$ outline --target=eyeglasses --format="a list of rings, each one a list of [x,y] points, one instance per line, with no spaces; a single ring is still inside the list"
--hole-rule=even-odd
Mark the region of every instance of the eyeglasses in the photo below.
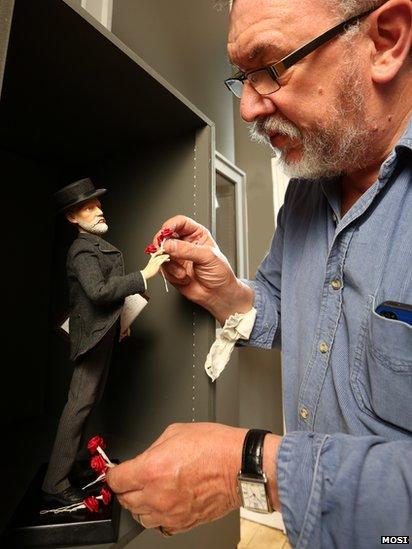
[[[331,28],[319,36],[294,51],[276,63],[269,66],[246,72],[239,72],[233,76],[225,80],[225,84],[230,91],[238,98],[242,98],[243,86],[246,79],[256,91],[261,95],[269,95],[279,90],[281,86],[278,79],[289,68],[327,42],[341,33],[347,30],[350,25],[355,23],[372,13],[377,7],[360,14],[352,17]]]

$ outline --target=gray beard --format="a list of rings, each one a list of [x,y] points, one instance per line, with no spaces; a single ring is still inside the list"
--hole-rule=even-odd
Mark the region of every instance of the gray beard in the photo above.
[[[342,80],[341,91],[337,98],[336,104],[331,107],[324,121],[310,130],[299,130],[295,125],[280,114],[260,118],[250,125],[250,132],[252,140],[268,145],[280,162],[281,168],[287,176],[292,177],[312,180],[321,178],[334,177],[355,169],[360,169],[366,166],[373,135],[366,123],[365,116],[365,100],[361,82],[355,71],[350,71]],[[273,147],[270,142],[268,134],[280,133],[289,137],[294,141],[293,146],[297,143],[301,146],[302,155],[299,161],[288,161],[285,157],[292,146],[280,149]]]
[[[93,221],[92,223],[80,222],[79,220],[78,224],[83,230],[89,233],[94,234],[99,236],[105,234],[108,230],[108,226],[106,223],[102,223],[98,221]]]

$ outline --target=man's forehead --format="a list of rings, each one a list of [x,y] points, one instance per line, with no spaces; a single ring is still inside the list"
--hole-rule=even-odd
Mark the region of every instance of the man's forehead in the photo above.
[[[235,0],[230,16],[228,39],[228,56],[234,64],[247,61],[251,62],[268,50],[270,55],[280,56],[289,53],[294,46],[298,47],[304,39],[313,36],[317,27],[326,29],[328,18],[323,0]],[[313,30],[311,35],[311,26]]]

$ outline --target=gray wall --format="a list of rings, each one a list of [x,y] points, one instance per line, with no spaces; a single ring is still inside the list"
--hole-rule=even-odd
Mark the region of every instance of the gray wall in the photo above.
[[[113,0],[112,32],[116,35],[212,120],[216,123],[216,149],[230,160],[234,160],[234,141],[232,99],[223,82],[230,73],[231,69],[226,57],[226,34],[228,15],[227,11],[216,11],[213,0],[155,0]]]

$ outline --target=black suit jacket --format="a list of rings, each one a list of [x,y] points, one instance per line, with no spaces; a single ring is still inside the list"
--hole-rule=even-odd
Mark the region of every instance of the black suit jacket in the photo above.
[[[71,359],[75,360],[95,346],[118,319],[126,296],[145,291],[145,286],[143,278],[140,272],[135,272],[125,275],[123,258],[121,252],[111,244],[96,235],[85,233],[79,233],[78,237],[70,247],[67,258],[67,269],[70,297],[70,325]]]

